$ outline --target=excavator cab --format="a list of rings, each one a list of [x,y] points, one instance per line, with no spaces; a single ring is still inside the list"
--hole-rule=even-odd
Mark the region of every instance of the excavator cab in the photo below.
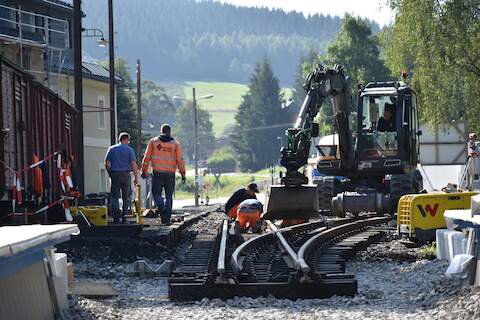
[[[357,137],[355,150],[357,161],[357,174],[362,176],[367,175],[383,176],[390,174],[402,174],[414,171],[418,162],[418,122],[415,93],[403,82],[371,82],[364,87],[360,87],[358,92],[357,133]]]
[[[319,210],[330,211],[335,215],[342,216],[349,212],[354,213],[365,211],[393,214],[396,210],[399,198],[405,194],[418,193],[423,187],[422,178],[417,169],[419,154],[419,147],[418,138],[421,133],[418,128],[418,115],[415,92],[403,81],[391,81],[389,82],[371,82],[364,86],[359,86],[357,105],[357,116],[353,151],[355,159],[355,164],[352,170],[344,170],[341,166],[335,165],[328,167],[325,160],[319,157],[318,170],[326,176],[319,183],[320,192],[319,201]],[[335,176],[344,176],[340,180]]]

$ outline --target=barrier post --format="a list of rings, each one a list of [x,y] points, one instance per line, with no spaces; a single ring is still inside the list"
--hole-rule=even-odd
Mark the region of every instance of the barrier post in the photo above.
[[[141,187],[138,183],[136,186],[136,199],[135,203],[137,218],[137,223],[141,225],[142,223],[143,225],[143,220],[141,206]]]

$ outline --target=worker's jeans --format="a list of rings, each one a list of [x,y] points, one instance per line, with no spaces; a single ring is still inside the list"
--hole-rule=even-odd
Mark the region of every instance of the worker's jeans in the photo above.
[[[130,172],[126,171],[114,171],[110,173],[111,181],[111,187],[112,213],[114,218],[114,222],[117,223],[119,222],[120,214],[119,206],[120,190],[121,194],[123,203],[121,215],[123,221],[125,221],[124,216],[128,213],[130,202],[131,185],[131,181]]]
[[[166,221],[170,221],[171,214],[172,210],[173,200],[173,195],[175,187],[175,174],[166,172],[154,172],[153,175],[152,188],[152,192],[154,200],[158,208],[162,215],[162,220]],[[166,202],[165,204],[162,196],[162,192],[164,189]],[[165,206],[169,210],[162,210]]]

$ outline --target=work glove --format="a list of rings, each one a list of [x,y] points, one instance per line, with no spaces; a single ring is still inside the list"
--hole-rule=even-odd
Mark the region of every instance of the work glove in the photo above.
[[[186,181],[186,176],[184,175],[183,174],[181,180],[184,185]]]

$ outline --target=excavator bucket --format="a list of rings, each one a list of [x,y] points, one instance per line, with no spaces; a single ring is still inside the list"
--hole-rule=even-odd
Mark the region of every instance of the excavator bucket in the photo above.
[[[287,187],[283,185],[272,185],[268,191],[266,197],[266,202],[265,206],[266,210],[262,216],[262,218],[270,220],[281,219],[296,219],[317,217],[319,213],[318,200],[318,191],[316,185],[305,185],[293,187]]]

